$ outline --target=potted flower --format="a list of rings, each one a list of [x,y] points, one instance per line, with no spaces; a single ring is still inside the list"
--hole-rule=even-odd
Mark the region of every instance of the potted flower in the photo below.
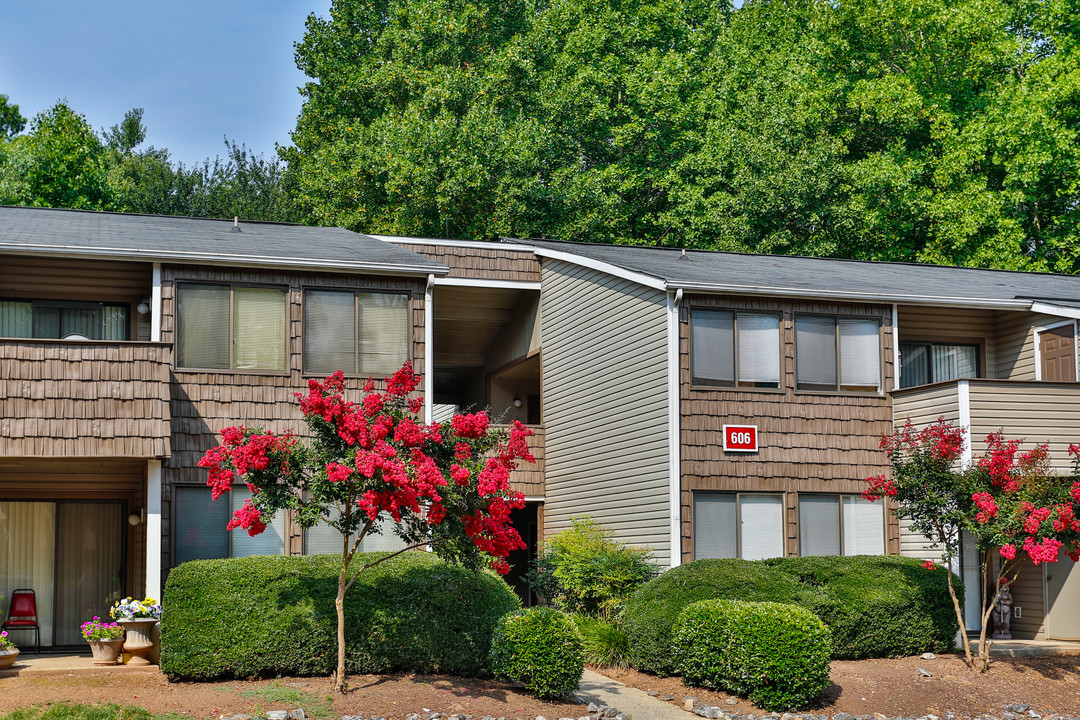
[[[96,615],[93,620],[83,623],[80,627],[82,635],[89,643],[94,659],[94,665],[116,665],[119,657],[123,643],[124,628],[119,624],[102,622]]]
[[[127,664],[136,665],[150,665],[147,655],[154,645],[151,635],[153,626],[160,620],[163,607],[152,598],[146,598],[140,601],[129,597],[115,603],[109,615],[127,631],[127,639],[123,647],[124,651],[132,655]]]
[[[0,669],[5,669],[12,666],[20,653],[16,647],[8,638],[8,633],[5,631],[0,631]]]

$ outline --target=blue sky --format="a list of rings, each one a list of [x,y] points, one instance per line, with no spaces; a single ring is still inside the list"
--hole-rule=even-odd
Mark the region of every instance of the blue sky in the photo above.
[[[144,107],[148,144],[169,149],[173,160],[189,164],[224,152],[223,136],[244,143],[257,152],[273,154],[275,143],[287,144],[302,102],[297,89],[306,79],[295,67],[292,44],[303,37],[305,19],[311,12],[327,17],[331,0],[182,0],[178,2],[57,0],[3,0],[3,18],[0,22],[0,88],[28,119],[63,98],[97,130],[117,124],[129,108]]]

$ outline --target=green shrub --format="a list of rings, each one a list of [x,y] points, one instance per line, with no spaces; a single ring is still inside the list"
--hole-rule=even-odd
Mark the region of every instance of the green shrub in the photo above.
[[[615,622],[601,619],[582,614],[574,614],[572,618],[582,638],[585,662],[596,666],[625,668],[629,666],[629,645],[625,631]]]
[[[799,583],[780,571],[757,562],[731,559],[719,560],[710,559],[697,561],[670,570],[640,588],[627,600],[621,617],[623,628],[628,638],[630,664],[639,670],[660,675],[674,675],[676,668],[672,648],[671,629],[679,613],[688,605],[701,600],[714,599],[732,599],[750,601],[794,602],[801,591]]]
[[[590,517],[572,518],[572,526],[545,542],[535,570],[529,573],[528,580],[534,591],[560,609],[570,613],[582,613],[606,619],[616,616],[627,597],[638,587],[657,575],[658,570],[649,551],[626,546],[616,540],[612,530],[596,525]]]
[[[765,710],[785,711],[802,709],[815,700],[829,685],[829,665],[831,653],[831,642],[829,628],[811,612],[800,607],[780,603],[707,600],[688,605],[677,618],[673,635],[678,667],[686,684],[729,691],[746,697]]]
[[[493,673],[500,678],[522,682],[528,690],[540,697],[567,695],[577,688],[584,669],[582,639],[573,622],[567,615],[551,608],[537,607],[509,613],[498,621],[492,641],[491,652]]]
[[[829,626],[833,637],[833,658],[852,659],[913,655],[928,651],[951,651],[959,627],[948,591],[945,570],[927,571],[918,559],[895,556],[853,556],[789,558],[765,561],[819,592],[802,593],[800,604],[813,612]],[[961,598],[963,591],[959,578],[953,576]]]
[[[918,559],[895,556],[779,558],[765,561],[719,560],[700,560],[673,569],[641,587],[627,601],[621,618],[630,644],[630,663],[638,670],[669,676],[676,670],[671,648],[671,628],[678,613],[691,603],[707,599],[780,602],[801,605],[818,615],[832,630],[834,659],[889,657],[950,649],[959,627],[948,594],[945,571],[927,571]]]
[[[271,675],[329,675],[336,663],[336,626],[335,601],[340,558],[324,555],[301,557],[268,556],[188,562],[170,571],[162,602],[167,609],[161,623],[161,669],[170,680]],[[499,617],[519,607],[518,599],[504,581],[490,573],[472,571],[446,563],[427,553],[407,553],[364,571],[345,597],[346,627],[346,666],[349,673],[379,673],[391,671],[443,672],[467,676],[487,674],[491,634]],[[361,555],[353,563],[366,562]]]

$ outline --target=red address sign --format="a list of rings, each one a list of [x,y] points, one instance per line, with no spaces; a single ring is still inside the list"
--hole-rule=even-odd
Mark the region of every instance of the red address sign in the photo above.
[[[723,425],[723,448],[725,452],[758,452],[758,446],[757,425]]]

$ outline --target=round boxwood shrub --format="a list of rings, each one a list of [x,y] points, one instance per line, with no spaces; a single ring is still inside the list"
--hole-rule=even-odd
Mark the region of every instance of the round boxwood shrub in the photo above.
[[[161,624],[161,669],[170,680],[277,675],[327,675],[336,665],[336,623],[335,604],[340,557],[330,555],[300,557],[268,556],[186,562],[171,571],[162,596],[165,611]],[[364,571],[345,597],[347,671],[354,673],[382,673],[391,671],[442,672],[468,676],[488,674],[491,635],[498,619],[521,605],[504,580],[488,572],[473,571],[446,563],[429,553],[411,551]],[[358,565],[374,558],[359,555],[352,561]]]
[[[551,608],[538,607],[518,611],[505,615],[497,623],[492,641],[491,654],[493,672],[497,677],[522,682],[529,691],[540,697],[567,695],[577,688],[584,668],[582,639],[571,617]]]
[[[707,600],[688,605],[678,617],[674,629],[674,644],[679,669],[686,684],[730,691],[746,697],[764,709],[782,711],[797,710],[811,704],[829,685],[829,665],[831,653],[831,642],[829,628],[811,612],[800,607],[780,603]]]
[[[773,559],[765,562],[791,576],[812,592],[800,593],[799,603],[816,614],[831,628],[833,640],[833,658],[838,659],[857,659],[873,657],[894,657],[918,654],[926,651],[945,652],[951,650],[959,627],[947,588],[946,569],[926,570],[918,559],[896,556],[832,556]],[[953,576],[961,597],[963,590],[959,578]]]
[[[676,618],[685,607],[697,601],[709,599],[726,599],[756,601],[794,602],[802,589],[798,582],[779,570],[759,563],[735,559],[707,559],[697,561],[669,570],[640,588],[626,601],[621,617],[628,642],[630,663],[636,669],[660,675],[672,675],[676,669],[672,647],[671,630]]]

